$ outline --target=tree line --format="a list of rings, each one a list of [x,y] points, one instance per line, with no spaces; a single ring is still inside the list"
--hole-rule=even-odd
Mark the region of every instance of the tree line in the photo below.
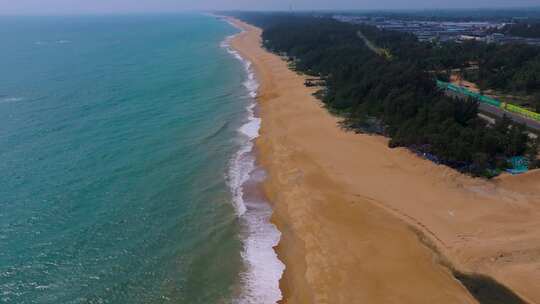
[[[403,60],[411,61],[426,71],[438,71],[438,77],[449,78],[448,70],[463,69],[473,67],[477,68],[461,75],[466,79],[477,84],[482,91],[493,89],[508,94],[532,96],[532,105],[535,110],[540,111],[540,46],[512,43],[505,44],[487,43],[472,40],[459,43],[451,41],[442,43],[419,42],[414,35],[392,31],[383,31],[367,26],[359,26],[367,37],[378,45],[390,49],[392,53]]]
[[[507,159],[514,156],[527,155],[532,162],[536,161],[537,144],[529,139],[525,126],[512,123],[509,119],[502,119],[493,127],[478,117],[478,103],[473,100],[458,100],[447,96],[436,87],[430,68],[440,63],[437,56],[443,57],[430,47],[418,41],[411,34],[380,30],[374,27],[341,23],[330,18],[305,15],[242,13],[236,16],[263,29],[263,44],[268,50],[287,56],[295,69],[309,75],[320,77],[326,81],[326,87],[321,96],[322,100],[328,108],[343,115],[345,127],[358,131],[364,131],[373,127],[390,138],[390,147],[406,147],[434,161],[477,176],[492,176],[507,166]],[[387,49],[392,56],[387,57],[378,55],[367,47],[363,40],[359,38],[359,31],[378,46]]]

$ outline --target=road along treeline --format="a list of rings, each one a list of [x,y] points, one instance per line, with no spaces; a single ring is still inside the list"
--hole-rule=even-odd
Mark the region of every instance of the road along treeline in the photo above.
[[[472,100],[459,100],[448,97],[437,88],[433,75],[425,70],[429,63],[422,60],[432,60],[433,56],[410,34],[385,31],[373,27],[341,23],[330,18],[305,15],[248,13],[239,13],[235,16],[263,29],[263,44],[268,50],[287,57],[293,67],[299,71],[325,80],[326,86],[320,97],[330,110],[345,116],[344,126],[359,131],[374,127],[390,138],[390,147],[406,147],[434,161],[477,176],[492,176],[508,166],[507,159],[512,157],[526,155],[532,162],[536,162],[537,143],[528,138],[525,126],[515,124],[505,118],[492,127],[478,117],[478,103]],[[384,57],[366,46],[365,41],[360,38],[359,32],[388,52]],[[420,50],[427,54],[415,53]]]

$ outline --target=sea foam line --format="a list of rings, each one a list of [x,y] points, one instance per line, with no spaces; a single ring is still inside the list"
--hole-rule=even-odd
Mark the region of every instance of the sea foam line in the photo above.
[[[18,97],[10,97],[0,96],[0,103],[6,103],[22,101],[23,99],[24,98]]]
[[[282,299],[282,294],[279,288],[279,281],[286,266],[278,258],[274,248],[279,242],[282,233],[269,221],[273,211],[268,203],[244,201],[244,184],[254,176],[256,169],[255,157],[253,152],[254,141],[259,135],[261,119],[255,115],[256,97],[259,86],[250,61],[244,58],[235,50],[231,47],[230,42],[236,35],[226,37],[221,46],[242,63],[248,76],[243,85],[247,89],[251,102],[246,108],[247,116],[247,122],[238,129],[238,133],[246,140],[231,161],[229,176],[229,184],[233,197],[233,203],[237,213],[246,231],[243,240],[243,249],[242,256],[246,265],[246,270],[241,276],[243,287],[239,296],[234,300],[234,304],[273,304]],[[230,24],[237,28],[234,24],[227,20]]]

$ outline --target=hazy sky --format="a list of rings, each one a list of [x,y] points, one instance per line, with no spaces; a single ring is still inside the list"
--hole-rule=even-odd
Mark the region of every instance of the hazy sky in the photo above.
[[[291,3],[295,9],[301,10],[322,9],[400,9],[467,8],[504,7],[540,6],[540,0],[0,0],[0,14],[58,14],[81,13],[111,13],[134,12],[156,12],[190,10],[216,10],[235,9],[258,10],[287,10]]]

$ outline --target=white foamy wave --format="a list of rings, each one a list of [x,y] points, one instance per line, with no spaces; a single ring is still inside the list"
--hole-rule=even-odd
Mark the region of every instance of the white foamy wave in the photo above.
[[[244,58],[235,50],[231,48],[230,41],[238,34],[227,37],[220,45],[227,50],[227,52],[243,63],[248,76],[247,80],[242,84],[248,89],[248,93],[250,97],[254,98],[257,96],[257,92],[259,87],[259,84],[256,79],[254,73],[252,69],[252,63]]]
[[[248,90],[250,97],[254,98],[257,97],[257,92],[259,87],[259,83],[256,80],[254,76],[254,73],[250,71],[250,65],[248,65],[248,78],[244,83],[244,85]]]
[[[230,36],[220,45],[227,50],[230,54],[243,63],[248,77],[243,84],[247,91],[250,98],[250,103],[246,108],[246,121],[238,130],[243,144],[231,161],[228,179],[233,197],[233,203],[244,229],[243,234],[243,249],[242,256],[245,262],[246,270],[241,276],[242,284],[242,290],[237,298],[232,302],[236,304],[274,304],[283,298],[278,284],[285,267],[278,258],[274,248],[279,242],[281,235],[277,228],[269,221],[273,211],[267,202],[244,201],[244,186],[249,180],[258,181],[255,156],[253,152],[254,141],[259,135],[261,119],[255,115],[256,97],[259,86],[252,68],[251,62],[245,59],[230,46],[230,40],[235,36]]]
[[[248,237],[244,241],[244,250],[242,256],[246,262],[248,270],[242,275],[242,281],[244,288],[239,298],[234,301],[235,304],[274,304],[283,298],[279,286],[279,281],[285,268],[283,263],[278,258],[274,248],[279,242],[281,234],[270,221],[272,210],[269,205],[258,202],[252,203],[248,202],[248,216],[242,217],[246,224]]]
[[[255,117],[253,109],[255,104],[247,107],[248,115],[248,121],[238,129],[239,133],[245,136],[245,142],[236,154],[232,161],[229,171],[229,183],[233,196],[233,203],[238,215],[241,216],[246,212],[246,207],[243,196],[243,184],[249,180],[251,174],[256,167],[255,162],[255,158],[250,153],[252,152],[254,145],[252,140],[259,136],[259,133],[261,118]]]
[[[260,118],[254,116],[254,103],[247,107],[248,117],[248,122],[241,126],[238,131],[247,140],[234,157],[230,167],[229,182],[233,196],[233,202],[245,230],[242,256],[246,264],[246,270],[241,276],[243,288],[238,298],[232,302],[236,304],[274,304],[283,298],[278,283],[286,266],[278,258],[274,248],[279,242],[281,235],[277,229],[270,221],[273,209],[265,202],[244,200],[244,186],[249,180],[256,181],[257,168],[253,149],[254,145],[253,140],[259,136]]]
[[[249,153],[253,150],[253,143],[249,142],[242,146],[233,159],[229,169],[229,184],[233,197],[233,203],[238,216],[243,216],[247,209],[243,197],[244,194],[243,189],[243,184],[249,180],[250,173],[255,169],[255,161],[249,157]]]
[[[243,184],[249,179],[249,175],[255,168],[255,160],[247,156],[253,149],[253,145],[252,140],[259,136],[259,132],[261,120],[254,115],[255,100],[252,100],[250,104],[246,107],[247,113],[247,122],[238,129],[239,133],[247,137],[246,141],[234,157],[230,166],[229,175],[229,184],[231,188],[233,196],[233,202],[238,215],[241,216],[246,212],[246,207],[243,198]],[[230,54],[243,63],[248,76],[246,81],[243,84],[251,98],[255,98],[259,85],[251,68],[251,62],[245,59],[235,50],[230,46],[230,42],[237,34],[228,36],[221,44],[221,47],[225,48]]]
[[[239,130],[241,133],[251,138],[258,137],[259,135],[260,124],[261,122],[260,118],[254,118],[254,119],[250,121],[250,122],[243,125]]]
[[[6,103],[22,101],[23,99],[24,98],[16,97],[0,97],[0,103]]]
[[[61,39],[62,40],[50,41],[44,41],[40,40],[33,43],[36,45],[48,45],[52,43],[53,44],[68,44],[72,42],[73,41],[69,40]]]
[[[233,203],[238,215],[241,216],[246,212],[246,207],[243,196],[243,186],[249,179],[251,173],[256,169],[255,159],[251,153],[254,147],[253,140],[259,136],[259,131],[261,122],[261,118],[255,117],[254,111],[255,103],[253,102],[248,106],[246,107],[247,113],[247,122],[242,125],[237,131],[245,138],[240,139],[244,141],[244,143],[234,157],[230,166],[229,173],[229,183],[233,196]]]

